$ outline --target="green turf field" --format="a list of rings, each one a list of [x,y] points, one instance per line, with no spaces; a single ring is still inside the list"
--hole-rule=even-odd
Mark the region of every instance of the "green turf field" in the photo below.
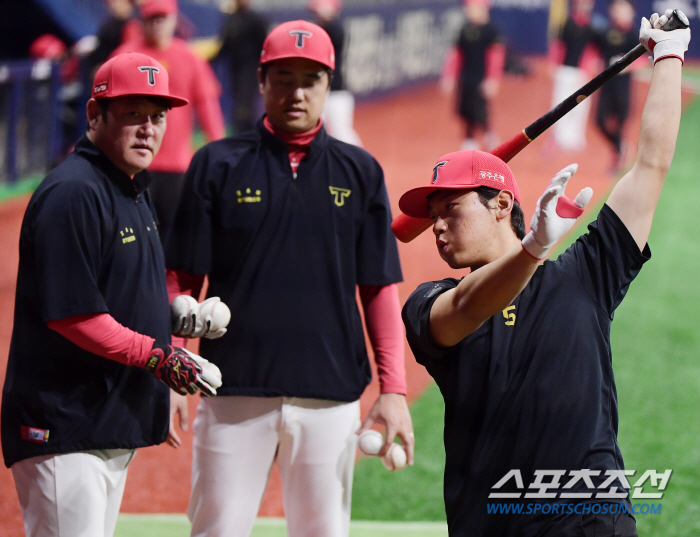
[[[700,198],[700,100],[696,100],[684,113],[675,159],[667,179],[649,242],[653,256],[631,287],[628,295],[616,313],[612,336],[614,363],[619,398],[620,425],[619,438],[627,468],[637,470],[637,477],[647,469],[662,471],[672,469],[674,473],[662,500],[661,514],[637,516],[639,536],[696,537],[700,532],[700,333],[697,327],[700,298],[700,219],[696,207]],[[351,535],[369,537],[403,535],[446,536],[442,495],[442,475],[444,460],[442,441],[442,399],[436,387],[432,384],[423,396],[411,406],[416,435],[416,466],[397,473],[388,473],[376,459],[361,459],[356,469],[353,499],[353,517],[354,521]],[[188,525],[184,515],[121,515],[116,537],[188,536]],[[261,519],[254,530],[253,537],[285,536],[283,520]]]
[[[185,515],[123,515],[119,519],[115,537],[189,537],[189,523]],[[427,522],[419,523],[381,522],[353,522],[351,526],[350,537],[397,537],[401,536],[412,537],[447,537],[446,525],[442,523]],[[250,537],[283,537],[287,534],[284,519],[270,518],[259,518]]]
[[[618,311],[613,324],[612,345],[620,407],[620,441],[627,468],[640,470],[651,469],[672,469],[674,473],[663,500],[662,515],[638,517],[639,535],[663,535],[667,537],[697,536],[700,532],[700,395],[700,332],[697,327],[700,298],[700,281],[697,277],[700,260],[700,227],[696,205],[700,195],[700,153],[697,140],[700,136],[700,100],[696,100],[684,113],[674,162],[665,184],[649,242],[653,257],[644,268]]]

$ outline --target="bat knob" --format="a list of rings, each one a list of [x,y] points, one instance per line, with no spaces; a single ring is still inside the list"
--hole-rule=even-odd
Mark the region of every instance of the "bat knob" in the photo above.
[[[686,15],[679,9],[675,9],[672,14],[667,23],[661,28],[666,31],[672,31],[672,30],[688,28],[689,26],[689,21]]]

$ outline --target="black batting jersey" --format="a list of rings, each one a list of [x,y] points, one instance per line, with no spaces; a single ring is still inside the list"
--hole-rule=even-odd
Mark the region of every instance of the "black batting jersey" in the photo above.
[[[635,26],[625,31],[612,26],[595,30],[592,35],[592,39],[600,51],[607,65],[614,63],[618,59],[631,50],[639,43],[639,30]]]
[[[462,55],[462,64],[460,74],[460,84],[464,87],[474,87],[479,85],[485,77],[486,73],[486,53],[489,47],[502,41],[496,27],[493,23],[489,22],[483,25],[477,25],[467,22],[462,28],[457,40],[456,44]]]
[[[593,31],[590,25],[581,26],[577,24],[572,18],[568,18],[561,30],[560,35],[560,39],[565,47],[565,53],[563,61],[563,65],[567,66],[578,67],[581,59],[582,54],[593,38]]]
[[[201,340],[201,354],[218,365],[222,372],[223,386],[216,391],[221,395],[290,396],[346,401],[357,400],[371,378],[360,316],[356,301],[356,284],[387,285],[402,280],[396,243],[390,229],[391,214],[382,171],[375,159],[362,149],[333,139],[321,128],[294,175],[291,170],[286,143],[269,132],[259,120],[256,130],[209,144],[197,152],[186,175],[185,186],[166,247],[167,267],[195,274],[208,274],[208,296],[218,296],[229,306],[232,316],[226,335],[218,340]]]
[[[133,180],[115,166],[84,136],[77,144],[74,152],[46,176],[31,198],[24,217],[20,235],[20,254],[13,331],[2,401],[2,447],[6,465],[34,456],[94,449],[135,448],[164,442],[168,431],[169,409],[169,389],[144,369],[124,365],[87,352],[46,326],[48,321],[105,311],[126,327],[161,341],[170,341],[170,319],[163,254],[147,190],[148,174],[137,174]]]
[[[555,261],[545,261],[516,300],[453,348],[436,347],[429,334],[429,314],[436,297],[459,284],[453,279],[424,283],[411,295],[402,311],[408,339],[417,361],[426,367],[441,390],[445,403],[444,441],[446,453],[444,496],[450,536],[530,537],[538,534],[553,515],[507,515],[488,513],[488,506],[501,502],[630,502],[620,481],[614,483],[617,498],[597,499],[595,494],[610,492],[596,488],[609,478],[604,472],[625,468],[617,441],[618,410],[610,344],[610,330],[614,312],[650,253],[647,245],[642,253],[617,215],[606,204],[589,230]],[[535,481],[535,470],[565,470],[559,488],[546,490],[556,496],[550,499],[525,499],[528,486]],[[582,479],[564,492],[561,488],[571,480],[570,470],[601,471],[592,478],[593,490]],[[523,482],[510,479],[498,489],[493,487],[512,470],[519,470]],[[516,499],[502,500],[488,497],[493,493],[512,493]],[[577,499],[562,499],[560,492],[584,494]],[[551,475],[542,480],[551,483]]]

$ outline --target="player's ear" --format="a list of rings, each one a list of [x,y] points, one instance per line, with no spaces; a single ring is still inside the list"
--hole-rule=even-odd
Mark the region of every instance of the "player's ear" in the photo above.
[[[87,120],[88,130],[95,130],[98,121],[102,113],[102,111],[99,105],[95,99],[89,99],[86,106],[86,114]]]
[[[494,199],[496,212],[496,216],[498,220],[502,219],[510,215],[513,208],[514,202],[514,196],[512,192],[508,190],[501,190],[498,194]]]

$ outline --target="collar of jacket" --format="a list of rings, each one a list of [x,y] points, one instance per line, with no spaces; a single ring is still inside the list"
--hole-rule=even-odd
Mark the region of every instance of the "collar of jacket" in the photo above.
[[[102,153],[89,139],[85,134],[78,141],[75,146],[75,153],[89,160],[105,173],[106,176],[126,194],[135,198],[144,192],[150,184],[152,177],[149,172],[145,170],[134,175],[133,179],[127,174],[119,168]]]

